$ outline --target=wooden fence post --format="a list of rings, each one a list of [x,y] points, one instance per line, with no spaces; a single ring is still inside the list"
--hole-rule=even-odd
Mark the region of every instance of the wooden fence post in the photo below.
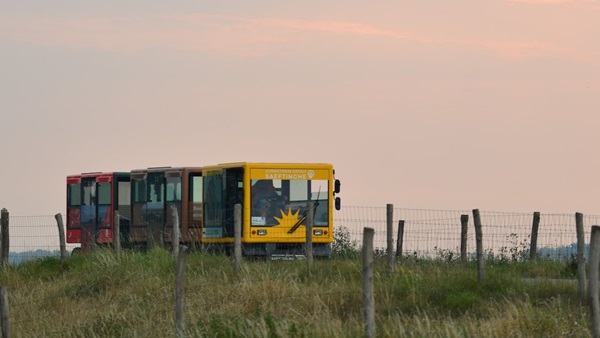
[[[386,226],[387,246],[387,257],[388,273],[393,275],[394,269],[394,260],[393,235],[393,204],[387,204],[386,209],[387,209],[386,218],[387,222]]]
[[[405,221],[403,220],[399,220],[398,223],[397,246],[396,244],[396,257],[401,260],[402,256],[403,245],[404,227]]]
[[[60,253],[61,265],[64,267],[66,264],[66,247],[65,236],[63,220],[62,216],[60,213],[56,213],[58,214],[55,214],[55,220],[57,221],[57,225],[59,234],[59,239]]]
[[[578,273],[578,287],[580,300],[585,301],[586,297],[585,281],[586,277],[585,258],[585,238],[583,220],[583,213],[576,213],[576,221],[577,243],[577,251]]]
[[[460,249],[461,261],[463,262],[467,262],[467,249],[468,229],[468,225],[469,215],[467,214],[463,214],[460,219],[461,223],[461,240]]]
[[[537,244],[538,232],[540,220],[540,212],[534,212],[533,217],[531,236],[530,249],[530,260],[534,260],[537,259]]]
[[[2,334],[2,338],[10,338],[11,336],[10,323],[9,308],[7,287],[1,284],[0,289],[0,317]]]
[[[366,337],[370,338],[375,337],[376,330],[375,321],[375,310],[374,287],[374,255],[373,246],[374,230],[371,228],[364,228],[363,235],[362,263],[363,277],[363,304],[366,324],[365,325],[365,331]]]
[[[182,246],[177,259],[177,269],[175,297],[176,304],[175,305],[176,336],[180,338],[184,337],[185,326],[185,322],[183,313],[184,307],[184,285],[185,263],[186,256],[188,252],[188,248],[186,246]]]
[[[1,255],[0,260],[3,268],[8,267],[9,251],[10,244],[9,233],[9,211],[4,207],[1,211],[0,221],[1,243],[1,249],[0,253]]]
[[[310,272],[313,266],[313,251],[312,234],[314,214],[314,208],[313,210],[314,202],[310,200],[307,204],[307,209],[306,226],[306,246],[305,244],[307,264]]]
[[[180,237],[180,230],[178,210],[176,204],[170,204],[172,219],[172,224],[171,243],[173,247],[173,256],[176,260],[179,256],[180,246],[179,247]]]
[[[121,240],[120,219],[120,215],[118,209],[114,214],[114,220],[113,241],[116,255],[119,256],[121,252]]]
[[[242,226],[241,222],[242,216],[242,207],[239,203],[234,205],[234,272],[238,275],[241,271],[242,249],[241,240],[241,230]]]
[[[478,272],[478,279],[480,284],[483,283],[484,273],[484,263],[483,244],[483,240],[482,227],[479,210],[477,209],[473,209],[474,223],[475,227],[476,239],[476,249]]]
[[[589,291],[591,315],[592,336],[595,338],[600,338],[600,315],[599,284],[599,280],[600,246],[600,226],[594,225],[591,232],[589,259],[590,260],[589,285]]]

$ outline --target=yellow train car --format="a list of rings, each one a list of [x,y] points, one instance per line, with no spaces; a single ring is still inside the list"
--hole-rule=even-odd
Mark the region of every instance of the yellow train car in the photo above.
[[[313,229],[312,233],[313,255],[317,257],[330,257],[334,226],[333,207],[340,209],[340,198],[335,196],[340,192],[340,181],[335,179],[333,165],[324,163],[243,163],[229,163],[203,167],[202,172],[204,193],[203,204],[203,227],[202,244],[207,247],[231,249],[234,238],[234,205],[239,203],[242,207],[242,253],[246,256],[260,256],[274,258],[279,256],[302,255],[306,241],[306,230],[305,226],[308,202],[313,202]]]

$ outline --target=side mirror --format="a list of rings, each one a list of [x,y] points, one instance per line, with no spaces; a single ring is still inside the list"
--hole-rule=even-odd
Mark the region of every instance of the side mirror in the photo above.
[[[336,210],[340,210],[341,208],[341,201],[340,197],[336,197],[335,200],[335,208]]]
[[[341,184],[340,180],[338,180],[336,179],[334,183],[334,193],[339,193],[341,188]]]

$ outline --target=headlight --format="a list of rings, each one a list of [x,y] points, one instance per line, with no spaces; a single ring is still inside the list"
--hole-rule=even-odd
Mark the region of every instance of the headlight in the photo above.
[[[315,236],[319,236],[323,235],[323,230],[321,229],[315,229],[314,231],[313,229],[313,233]]]
[[[259,229],[257,232],[257,234],[262,236],[267,235],[267,230],[265,229]]]

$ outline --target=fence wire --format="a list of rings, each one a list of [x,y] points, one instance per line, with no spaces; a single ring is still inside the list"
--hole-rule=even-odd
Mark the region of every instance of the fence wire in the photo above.
[[[9,264],[18,264],[25,261],[38,258],[51,256],[56,257],[60,257],[60,245],[59,234],[56,220],[54,215],[30,216],[11,216],[9,218],[9,239],[10,241]],[[71,250],[79,245],[68,244],[66,250]]]
[[[467,251],[470,259],[475,257],[475,230],[472,210],[446,210],[393,208],[393,239],[395,248],[397,243],[399,221],[404,220],[404,229],[401,255],[423,257],[437,257],[460,253],[461,231],[461,215],[468,215],[467,242]],[[519,213],[488,211],[479,211],[482,225],[484,251],[489,255],[500,256],[511,259],[521,259],[528,255],[530,250],[534,213]],[[541,213],[537,237],[537,257],[563,260],[572,259],[577,252],[576,214],[545,214]],[[357,246],[361,243],[363,228],[368,227],[375,229],[374,246],[376,250],[387,250],[387,207],[346,206],[335,214],[335,223],[338,230],[345,229]],[[589,244],[591,226],[600,224],[600,215],[583,215],[586,249]]]
[[[460,253],[461,231],[461,215],[468,215],[467,242],[467,250],[469,258],[474,258],[476,245],[472,210],[450,210],[393,208],[393,241],[395,250],[397,244],[399,220],[405,221],[402,246],[402,254],[407,256],[426,257],[437,257],[444,255]],[[504,255],[510,258],[521,258],[529,253],[532,231],[533,213],[521,213],[486,211],[479,211],[482,225],[484,251],[489,255]],[[54,215],[41,216],[10,216],[9,228],[10,246],[9,263],[16,264],[26,260],[49,256],[60,257],[58,228]],[[575,214],[545,214],[541,213],[537,239],[537,257],[557,259],[572,259],[577,251],[577,239]],[[334,214],[334,233],[347,232],[354,247],[359,250],[362,243],[362,234],[365,227],[375,229],[374,246],[376,250],[385,251],[387,246],[387,207],[346,206]],[[600,225],[600,215],[583,215],[586,249],[591,235],[591,225]],[[67,244],[69,252],[79,244]]]

